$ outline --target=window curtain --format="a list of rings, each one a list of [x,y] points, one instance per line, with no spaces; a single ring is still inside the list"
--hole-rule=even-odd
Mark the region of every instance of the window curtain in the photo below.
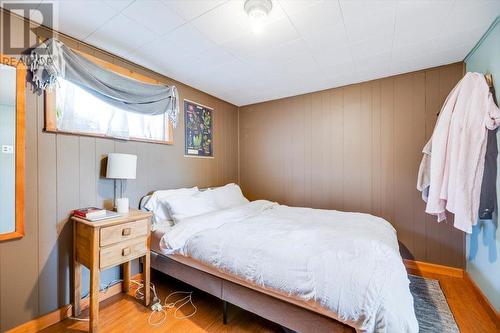
[[[34,48],[25,60],[32,74],[32,81],[36,89],[40,91],[52,89],[56,85],[59,78],[63,78],[82,88],[107,103],[123,110],[146,115],[157,115],[166,113],[175,127],[177,127],[179,111],[179,99],[177,90],[175,86],[160,85],[144,83],[115,73],[96,64],[73,51],[58,40],[51,38]]]

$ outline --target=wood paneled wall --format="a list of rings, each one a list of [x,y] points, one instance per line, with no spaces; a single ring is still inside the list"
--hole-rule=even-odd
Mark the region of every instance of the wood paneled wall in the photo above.
[[[446,66],[308,94],[243,107],[239,109],[240,143],[240,183],[245,194],[250,199],[270,199],[287,205],[366,212],[386,218],[397,230],[403,257],[458,267],[464,267],[464,234],[445,223],[438,224],[434,219],[424,213],[424,204],[416,187],[416,180],[423,147],[431,135],[439,111],[447,95],[463,75],[463,63],[457,63]]]
[[[438,224],[423,213],[424,206],[415,187],[416,176],[423,146],[430,135],[439,109],[448,93],[462,75],[463,65],[458,64],[240,108],[239,115],[235,106],[196,90],[73,40],[60,36],[69,46],[177,86],[181,96],[215,108],[215,159],[183,158],[183,123],[175,131],[173,146],[43,133],[43,97],[28,91],[26,98],[26,235],[23,239],[0,243],[0,332],[56,309],[69,301],[69,271],[71,240],[71,227],[67,222],[69,213],[73,208],[91,205],[109,205],[113,196],[113,182],[101,177],[103,157],[112,151],[138,154],[138,178],[127,183],[126,194],[136,206],[141,196],[155,189],[185,186],[214,186],[237,181],[239,176],[245,194],[251,199],[264,198],[291,205],[367,212],[384,217],[396,227],[407,257],[463,268],[464,256],[463,234],[444,224]],[[13,16],[12,37],[19,42],[27,25],[23,20]],[[238,157],[238,137],[240,153]]]
[[[238,181],[238,116],[237,107],[180,83],[146,70],[67,38],[61,37],[68,45],[98,57],[177,86],[181,99],[186,98],[214,108],[214,159],[184,158],[184,131],[182,119],[174,135],[174,146],[165,145],[43,133],[43,97],[28,91],[26,97],[26,236],[19,240],[0,242],[0,332],[52,311],[69,302],[69,275],[72,235],[68,217],[71,210],[79,207],[97,205],[109,205],[113,197],[113,182],[102,177],[102,160],[109,152],[124,152],[138,155],[137,180],[128,181],[125,195],[131,199],[131,205],[136,206],[140,197],[153,190],[186,186],[215,186]],[[22,36],[24,21],[13,15],[13,37],[19,41]]]

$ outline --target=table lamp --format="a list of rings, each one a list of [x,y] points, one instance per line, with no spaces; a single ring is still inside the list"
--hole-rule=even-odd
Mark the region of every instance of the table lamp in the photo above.
[[[129,210],[129,198],[123,198],[123,183],[128,179],[136,179],[137,156],[135,155],[118,153],[109,153],[107,160],[107,167],[106,178],[114,179],[115,208],[118,213],[127,213]],[[116,199],[116,180],[120,180],[120,197]]]

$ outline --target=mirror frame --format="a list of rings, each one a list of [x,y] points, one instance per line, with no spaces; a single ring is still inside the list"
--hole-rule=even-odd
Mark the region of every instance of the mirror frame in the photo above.
[[[15,215],[15,229],[13,232],[0,234],[0,241],[22,238],[25,234],[24,224],[25,190],[25,98],[26,86],[25,88],[26,76],[26,67],[22,61],[12,57],[6,56],[0,53],[0,64],[10,66],[16,68],[16,114],[15,153]]]

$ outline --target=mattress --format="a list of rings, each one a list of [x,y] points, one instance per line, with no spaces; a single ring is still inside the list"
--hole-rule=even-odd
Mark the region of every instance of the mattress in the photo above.
[[[165,226],[155,231],[154,246],[155,252],[170,256],[183,256],[267,290],[273,290],[298,300],[319,304],[330,313],[334,314],[333,318],[353,327],[359,332],[418,332],[418,326],[413,308],[413,299],[409,290],[409,281],[399,251],[395,229],[387,222],[380,218],[367,214],[282,206],[268,201],[260,200],[237,207],[192,217],[181,221],[173,227]]]
[[[172,227],[169,222],[165,221],[166,222],[155,223],[153,226],[151,234],[151,250],[161,255],[162,251],[159,245],[160,245],[160,241],[165,234],[169,231],[170,231]]]

